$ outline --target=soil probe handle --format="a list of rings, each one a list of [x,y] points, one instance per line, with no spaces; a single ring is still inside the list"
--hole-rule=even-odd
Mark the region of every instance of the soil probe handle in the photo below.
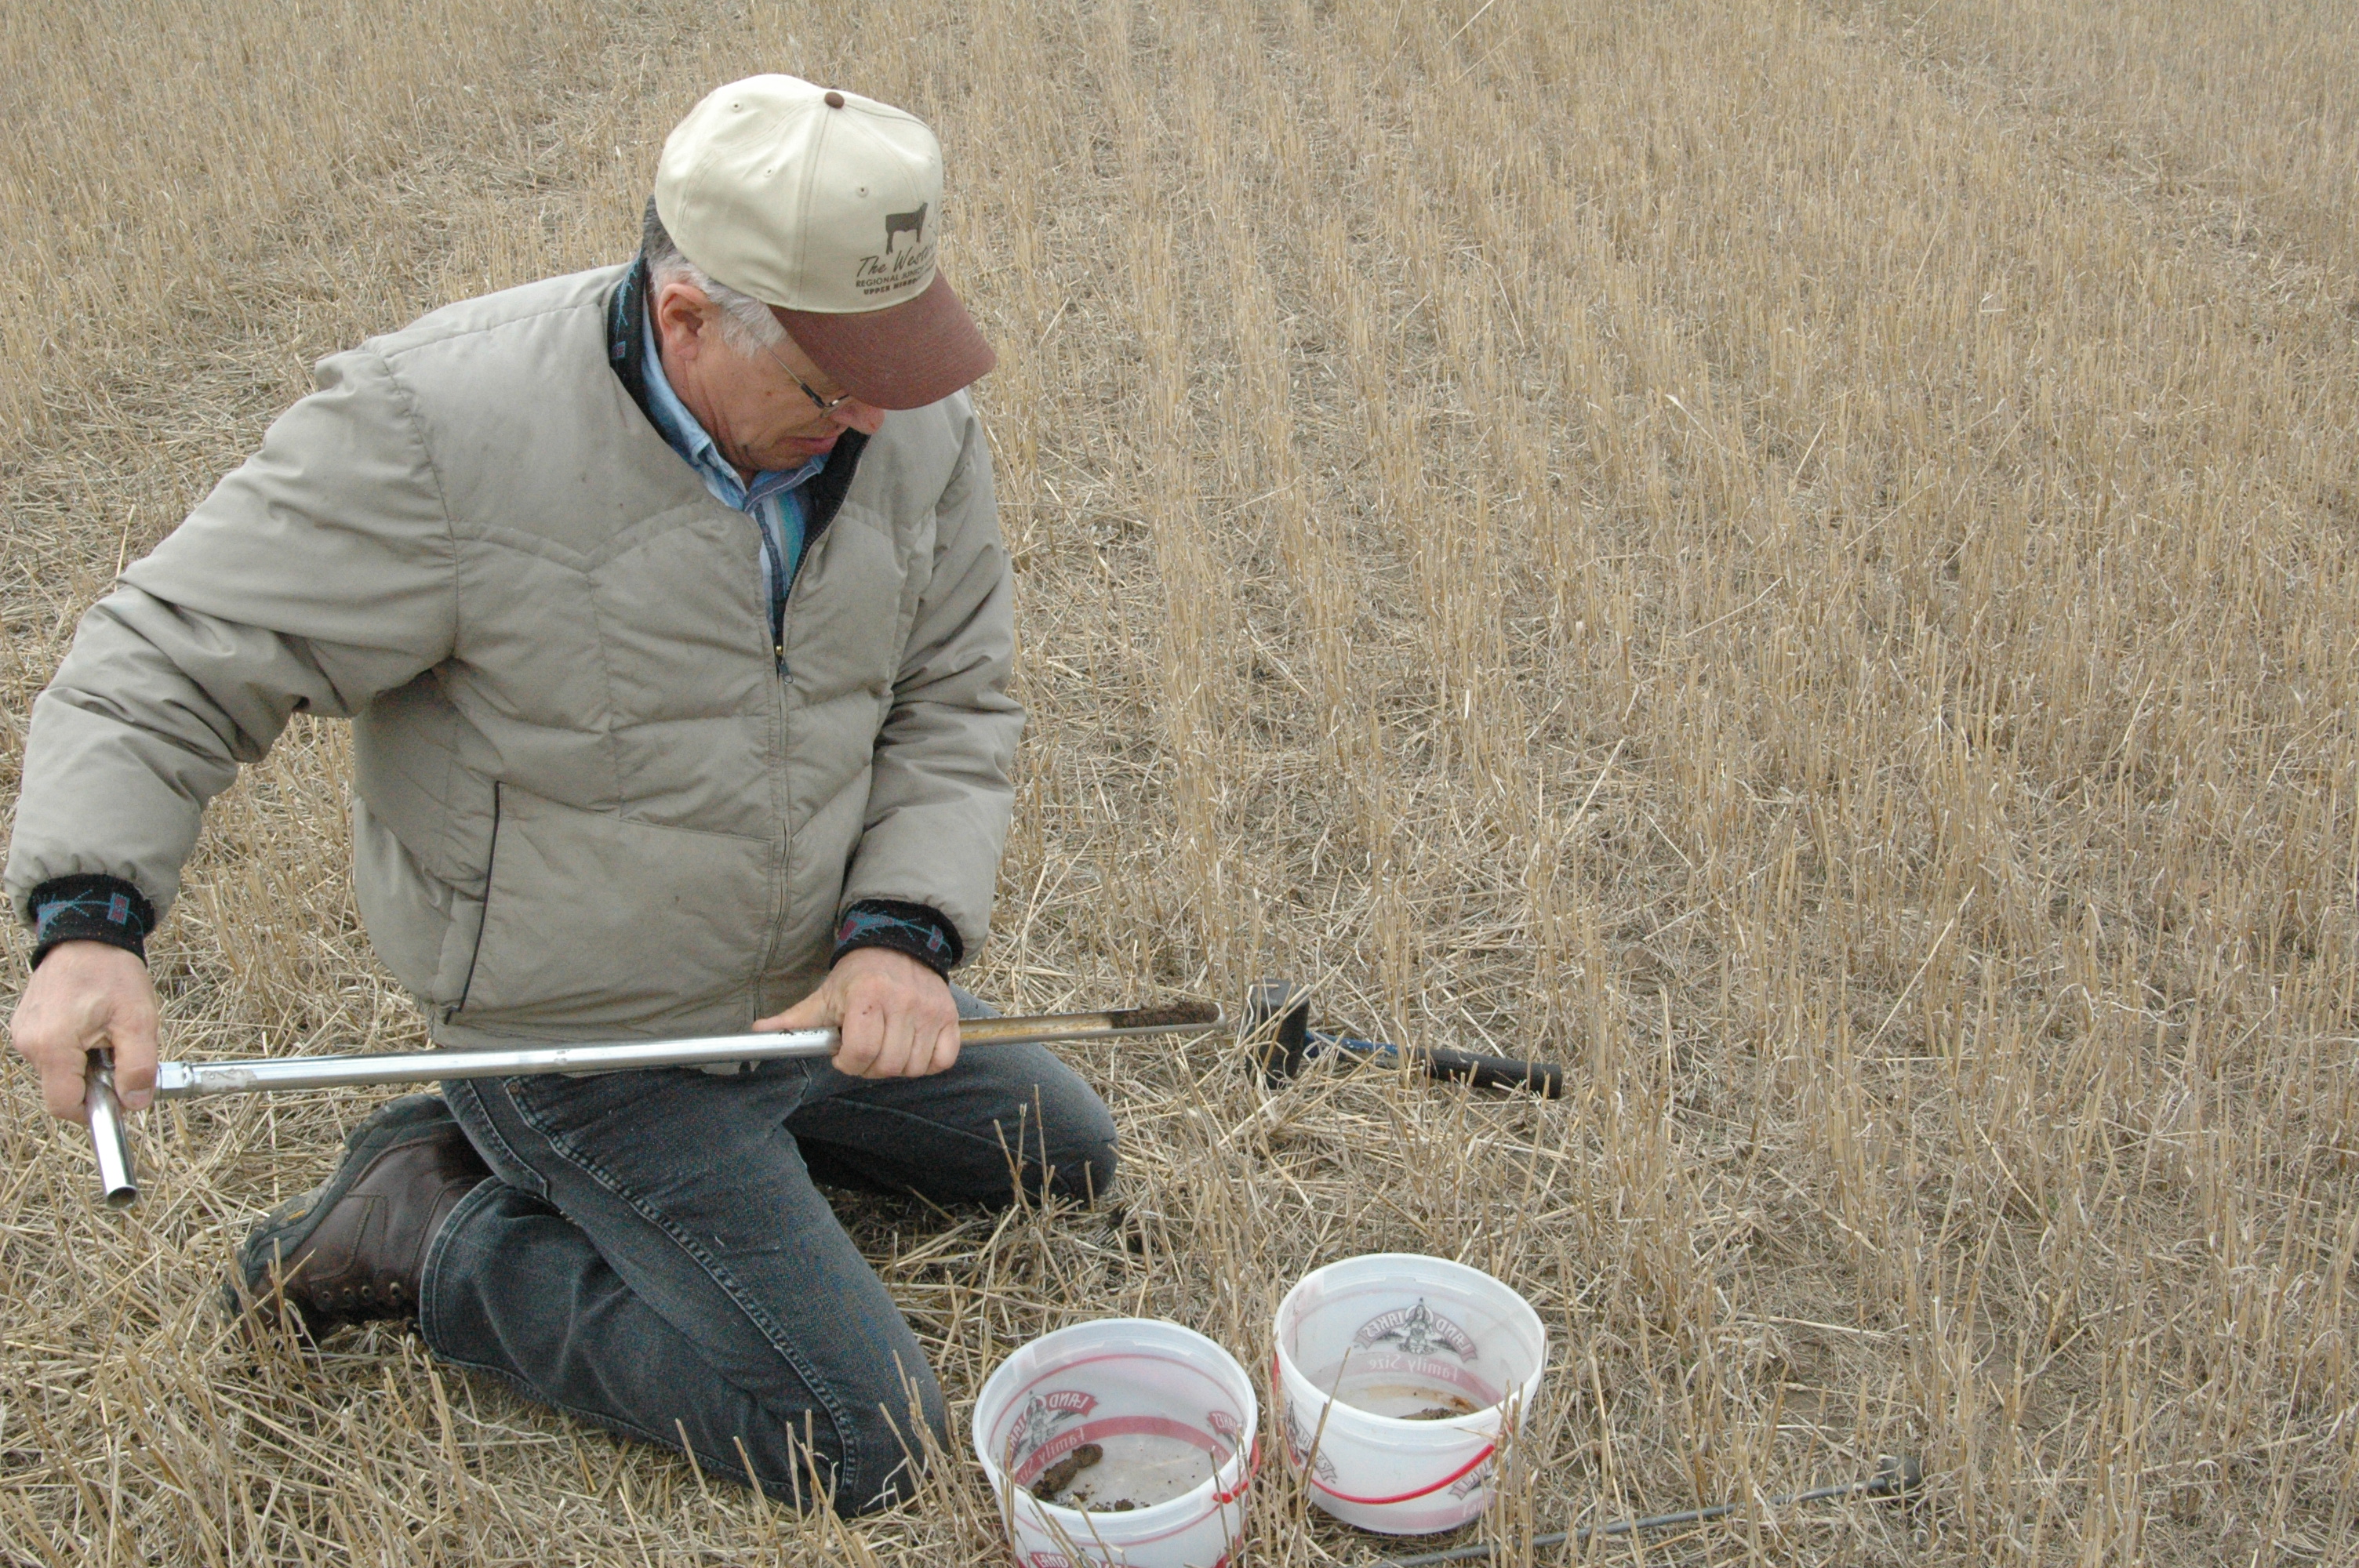
[[[1527,1089],[1549,1099],[1562,1097],[1564,1074],[1558,1065],[1473,1054],[1443,1047],[1419,1045],[1398,1046],[1309,1029],[1311,991],[1289,979],[1266,979],[1255,982],[1248,990],[1241,1029],[1266,1085],[1272,1088],[1299,1075],[1314,1049],[1337,1049],[1367,1058],[1405,1060],[1432,1078],[1467,1081],[1483,1087]]]
[[[1558,1065],[1477,1054],[1441,1047],[1413,1047],[1411,1055],[1430,1076],[1448,1079],[1463,1079],[1484,1087],[1527,1089],[1549,1099],[1562,1098],[1562,1070]]]
[[[111,1053],[94,1049],[87,1054],[86,1083],[84,1107],[96,1160],[103,1202],[110,1207],[123,1208],[136,1202],[138,1195],[136,1170],[121,1107],[113,1086]]]

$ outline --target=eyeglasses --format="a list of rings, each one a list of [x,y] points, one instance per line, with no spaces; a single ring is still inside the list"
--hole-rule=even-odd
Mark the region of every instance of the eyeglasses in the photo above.
[[[775,345],[766,345],[766,350],[794,382],[819,412],[823,414],[831,412],[850,399],[852,394],[846,393],[831,399],[824,399],[788,364],[777,352]]]

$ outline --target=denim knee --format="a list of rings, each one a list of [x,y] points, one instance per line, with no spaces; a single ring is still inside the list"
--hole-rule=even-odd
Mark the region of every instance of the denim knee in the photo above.
[[[840,1516],[852,1519],[909,1500],[929,1455],[927,1440],[913,1431],[913,1415],[937,1450],[946,1448],[949,1439],[947,1417],[939,1386],[929,1371],[889,1412],[881,1401],[874,1409],[850,1413],[844,1424],[812,1417],[809,1433],[780,1425],[745,1440],[745,1457],[753,1465],[750,1478],[735,1464],[729,1467],[734,1478],[749,1481],[767,1498],[801,1510],[812,1505],[814,1481]]]
[[[1119,1159],[1115,1137],[1109,1126],[1103,1137],[1068,1144],[1054,1161],[1049,1185],[1054,1195],[1086,1203],[1110,1195],[1118,1172]]]

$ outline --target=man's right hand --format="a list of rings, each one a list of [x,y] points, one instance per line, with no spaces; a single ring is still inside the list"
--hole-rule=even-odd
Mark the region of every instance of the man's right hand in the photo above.
[[[53,1116],[77,1122],[85,1121],[84,1098],[88,1051],[112,1049],[115,1092],[125,1109],[143,1109],[152,1099],[158,1044],[158,1001],[144,961],[125,949],[97,942],[66,941],[54,947],[33,972],[9,1022],[12,1044],[39,1072],[46,1107]]]

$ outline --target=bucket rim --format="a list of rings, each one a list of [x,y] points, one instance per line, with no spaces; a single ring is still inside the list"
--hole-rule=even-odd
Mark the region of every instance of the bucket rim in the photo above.
[[[1536,1335],[1539,1347],[1534,1375],[1545,1370],[1551,1341],[1547,1325],[1523,1293],[1503,1280],[1473,1266],[1433,1255],[1399,1252],[1358,1254],[1322,1265],[1299,1277],[1281,1299],[1271,1318],[1272,1348],[1281,1367],[1310,1382],[1288,1346],[1284,1325],[1289,1312],[1307,1290],[1328,1274],[1355,1266],[1389,1263],[1431,1265],[1493,1287],[1513,1303],[1513,1310]],[[1478,1416],[1501,1408],[1512,1394],[1504,1391],[1500,1400],[1474,1413]],[[1448,1426],[1449,1421],[1405,1422],[1413,1426]],[[1378,1420],[1397,1421],[1401,1418],[1375,1416],[1375,1412],[1361,1412]],[[1473,1418],[1458,1415],[1450,1421],[1462,1421]]]

